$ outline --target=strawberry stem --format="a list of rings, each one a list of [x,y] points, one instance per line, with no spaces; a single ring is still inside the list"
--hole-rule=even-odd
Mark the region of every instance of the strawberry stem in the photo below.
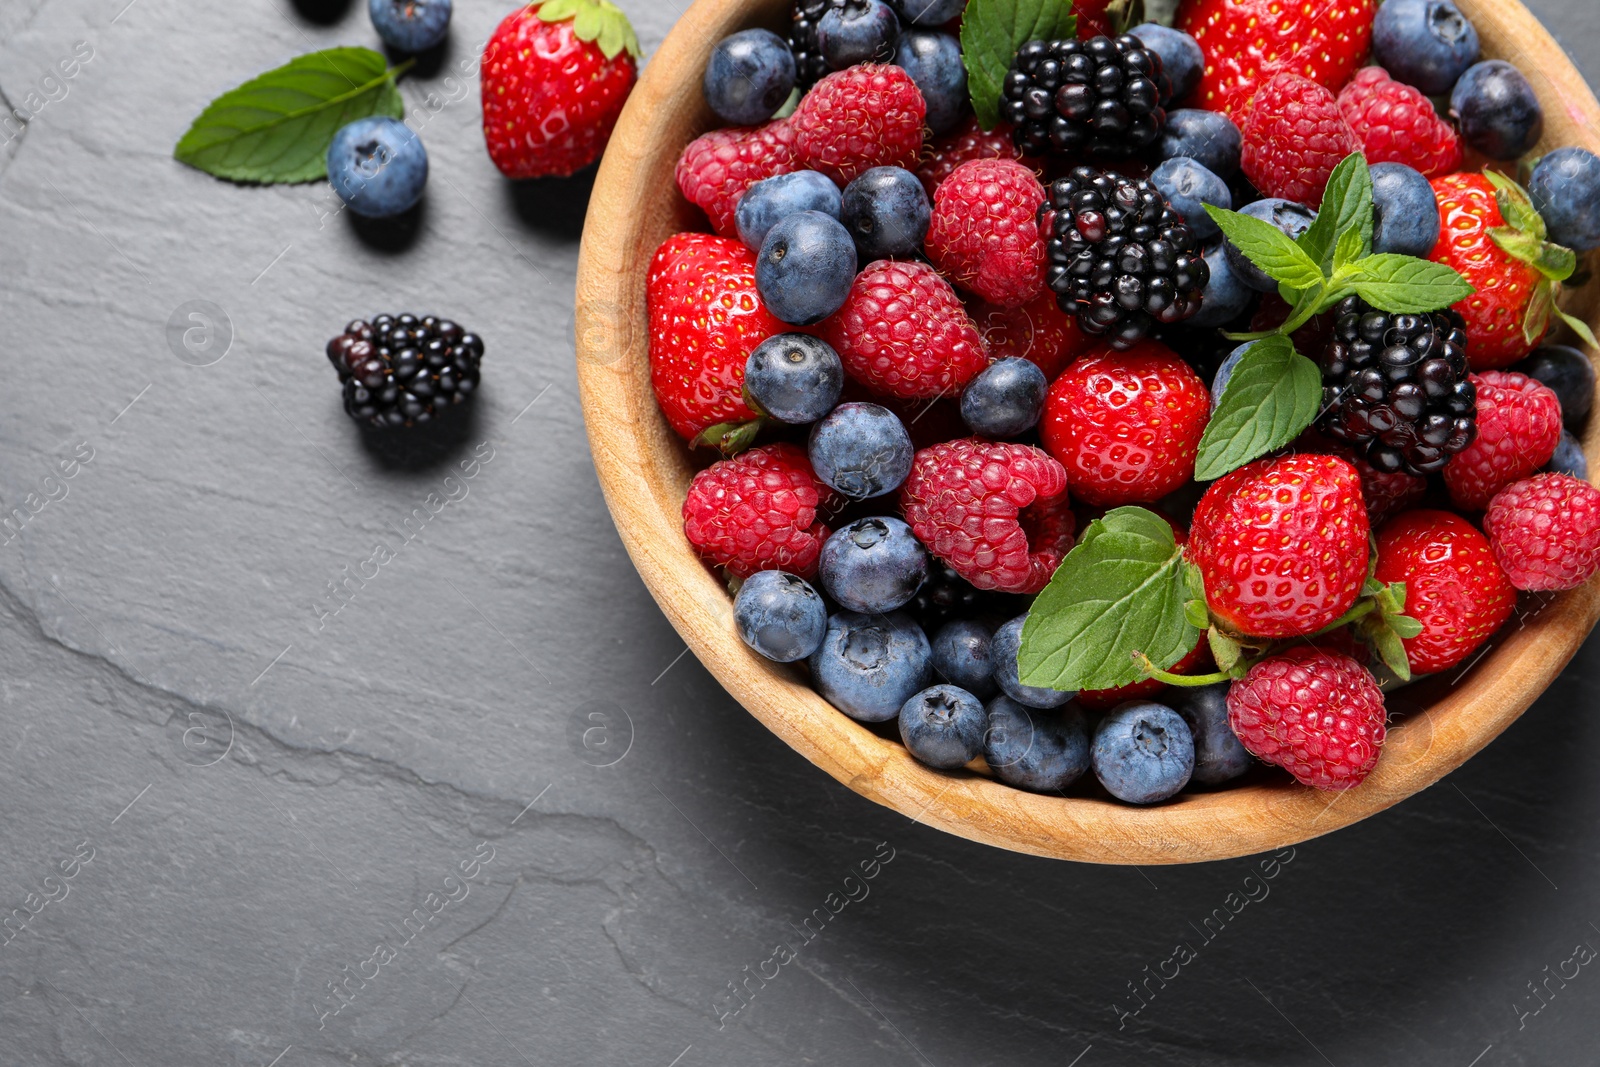
[[[1225,671],[1204,675],[1177,675],[1156,668],[1151,660],[1141,652],[1135,651],[1132,656],[1149,678],[1171,685],[1183,687],[1198,687],[1232,681],[1234,677]]]

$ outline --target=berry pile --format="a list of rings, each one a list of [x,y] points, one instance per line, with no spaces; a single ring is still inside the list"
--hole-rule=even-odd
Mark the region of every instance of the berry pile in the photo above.
[[[408,427],[429,422],[443,409],[465,401],[477,390],[484,347],[482,339],[452,321],[431,316],[377,314],[370,320],[352,321],[342,334],[329,341],[326,351],[344,386],[344,409],[352,418],[379,427]]]
[[[1021,790],[1091,792],[1134,804],[1162,803],[1189,788],[1284,773],[1317,790],[1352,789],[1382,766],[1387,690],[1471,662],[1512,616],[1519,592],[1571,589],[1600,573],[1600,499],[1577,441],[1597,386],[1587,354],[1543,339],[1563,323],[1593,341],[1558,305],[1579,255],[1600,247],[1600,159],[1576,148],[1546,154],[1525,189],[1496,171],[1461,171],[1465,158],[1517,161],[1541,136],[1539,103],[1513,65],[1480,59],[1472,25],[1446,0],[1346,0],[1311,11],[1262,0],[1182,0],[1174,28],[1146,23],[1114,37],[1091,4],[1071,37],[1065,0],[1040,0],[1015,50],[998,48],[1017,6],[997,0],[796,0],[789,40],[751,29],[720,42],[705,75],[706,100],[726,122],[683,150],[676,182],[715,233],[677,233],[658,248],[648,280],[651,380],[667,422],[689,445],[722,450],[691,479],[682,512],[688,543],[731,581],[735,629],[758,655],[802,669],[823,698],[937,770],[977,770]],[[957,18],[982,23],[963,56]]]

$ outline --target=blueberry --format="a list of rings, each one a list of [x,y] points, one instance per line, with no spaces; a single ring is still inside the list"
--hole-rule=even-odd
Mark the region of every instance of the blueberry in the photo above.
[[[736,210],[736,223],[740,239],[751,249],[758,252],[771,229],[788,216],[807,211],[817,211],[837,219],[842,218],[842,198],[837,185],[823,174],[808,170],[776,176],[754,183],[739,200]]]
[[[1548,227],[1550,240],[1582,254],[1600,247],[1600,157],[1582,148],[1562,147],[1544,156],[1534,170],[1528,188],[1531,200]]]
[[[941,26],[961,15],[964,11],[968,0],[890,0],[901,17],[907,22],[916,26]]]
[[[991,628],[979,622],[968,620],[957,620],[945,624],[934,637],[931,645],[935,672],[943,679],[983,698],[996,692],[991,651],[993,633]]]
[[[1402,163],[1384,162],[1370,167],[1373,186],[1374,213],[1373,249],[1374,253],[1392,253],[1427,259],[1438,240],[1441,224],[1436,196],[1428,179],[1416,170]]]
[[[808,454],[817,478],[854,500],[885,495],[898,489],[910,472],[914,456],[914,448],[909,434],[897,416],[883,406],[862,402],[851,402],[840,405],[813,426],[808,443]]]
[[[1554,391],[1560,401],[1563,425],[1575,431],[1582,428],[1589,416],[1596,388],[1596,372],[1588,357],[1581,351],[1565,345],[1549,344],[1536,349],[1530,356],[1511,368],[1539,381]]]
[[[844,374],[841,360],[830,345],[816,337],[798,333],[778,335],[767,339],[754,350],[747,361],[744,382],[745,390],[763,412],[780,422],[791,424],[807,424],[822,418],[836,405],[843,388]]]
[[[933,683],[930,646],[922,630],[910,617],[899,611],[886,615],[866,615],[846,611],[830,616],[821,646],[808,660],[817,691],[838,709],[861,722],[884,722],[896,717],[907,700]]]
[[[1504,60],[1489,60],[1471,66],[1451,91],[1450,108],[1457,121],[1465,143],[1491,159],[1506,161],[1517,160],[1535,146],[1542,135],[1544,124],[1542,106],[1528,81],[1516,67]]]
[[[1240,130],[1227,116],[1217,112],[1195,109],[1178,109],[1168,113],[1159,148],[1159,154],[1164,159],[1183,157],[1192,158],[1218,176],[1228,179],[1239,173],[1242,149],[1242,136]]]
[[[827,8],[817,27],[817,40],[822,55],[830,70],[840,70],[861,63],[890,61],[900,30],[900,22],[893,9],[883,0],[846,0],[841,6]]]
[[[926,123],[936,137],[954,128],[966,114],[969,98],[967,75],[959,40],[950,34],[928,30],[910,30],[901,35],[897,44],[893,62],[904,69],[921,91],[927,106]]]
[[[1185,98],[1197,88],[1204,72],[1205,55],[1195,38],[1186,33],[1155,23],[1145,23],[1130,29],[1130,33],[1161,58],[1163,72],[1171,82],[1171,93],[1162,103]]]
[[[1226,697],[1232,683],[1224,682],[1208,686],[1180,689],[1172,704],[1189,726],[1193,737],[1194,755],[1193,781],[1202,785],[1215,785],[1237,777],[1249,769],[1252,759],[1234,733],[1229,721]]]
[[[870,262],[880,259],[916,257],[921,251],[931,221],[931,206],[925,188],[916,176],[903,168],[886,166],[871,168],[850,182],[843,193],[841,218],[846,228],[853,235],[860,262]]]
[[[1396,79],[1417,88],[1425,94],[1435,96],[1447,93],[1480,55],[1480,43],[1476,29],[1449,0],[1388,0],[1378,8],[1373,24],[1373,48],[1377,62]]]
[[[1221,403],[1221,399],[1235,368],[1252,346],[1248,341],[1234,349],[1219,366],[1213,378],[1210,392],[1213,411]]]
[[[1587,480],[1588,472],[1587,459],[1581,445],[1571,432],[1563,429],[1556,448],[1551,459],[1544,469],[1553,472],[1567,474],[1580,480]]]
[[[1033,708],[1054,708],[1064,704],[1075,697],[1077,693],[1023,685],[1019,678],[1018,659],[1025,614],[1003,624],[996,631],[990,648],[994,664],[994,681],[1005,694],[1017,702]]]
[[[754,125],[766,122],[785,104],[796,84],[797,72],[794,57],[787,43],[773,32],[763,29],[752,29],[736,33],[721,40],[712,51],[703,76],[703,93],[712,110],[725,121],[738,125]]]
[[[770,660],[788,663],[809,657],[821,645],[827,624],[827,614],[822,597],[803,578],[779,571],[759,571],[743,583],[734,601],[734,620],[741,638],[755,651]]]
[[[441,43],[446,35],[452,12],[453,0],[368,0],[369,15],[377,33],[388,46],[400,52],[417,53],[430,49]]]
[[[399,120],[385,117],[372,117],[357,120],[341,128],[334,136],[328,150],[327,168],[330,184],[337,195],[358,215],[371,218],[386,218],[401,214],[416,205],[422,195],[428,177],[428,157],[420,138]]]
[[[1165,160],[1152,172],[1150,180],[1168,200],[1172,208],[1182,216],[1189,227],[1204,243],[1221,237],[1221,229],[1205,210],[1205,204],[1231,211],[1234,202],[1224,180],[1192,158],[1179,156]]]
[[[771,229],[762,244],[756,267],[757,290],[770,313],[786,323],[803,326],[815,324],[839,309],[849,295],[857,270],[857,253],[849,233],[838,220],[820,211],[805,211],[784,218]]]
[[[1028,359],[1009,357],[991,364],[971,380],[962,394],[960,408],[962,418],[973,433],[989,438],[1002,439],[1017,436],[1034,427],[1041,416],[1049,384],[1044,372]]]
[[[1255,291],[1246,285],[1234,267],[1232,259],[1225,251],[1229,246],[1224,240],[1205,247],[1204,258],[1209,270],[1209,277],[1203,292],[1201,309],[1186,322],[1188,326],[1204,328],[1219,327],[1232,322],[1244,313],[1255,297]]]
[[[1315,221],[1317,212],[1303,205],[1279,198],[1266,198],[1246,205],[1240,209],[1240,213],[1272,224],[1293,239],[1298,239]],[[1223,241],[1227,257],[1241,281],[1248,287],[1260,292],[1278,292],[1278,283],[1253,263],[1229,241]]]
[[[983,704],[976,696],[954,685],[936,685],[914,695],[899,709],[899,724],[902,740],[913,757],[924,764],[937,769],[952,770],[963,766],[983,752],[986,717]]]
[[[1112,709],[1096,728],[1092,749],[1092,765],[1102,785],[1116,798],[1133,804],[1150,804],[1169,799],[1188,783],[1195,765],[1195,749],[1192,734],[1184,719],[1170,707],[1152,702],[1129,702]]]
[[[1036,792],[1062,791],[1079,778],[1090,766],[1089,739],[1083,712],[1075,706],[1054,710],[1031,709],[1001,694],[988,704],[984,751],[985,760],[1000,780],[1015,787]]]
[[[822,548],[820,559],[820,580],[830,596],[846,609],[867,613],[889,612],[904,606],[915,596],[927,578],[929,567],[929,553],[902,519],[891,517],[870,517],[857,520],[831,534]]]

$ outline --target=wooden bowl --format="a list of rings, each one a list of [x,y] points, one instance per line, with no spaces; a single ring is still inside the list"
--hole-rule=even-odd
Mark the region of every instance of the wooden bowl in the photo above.
[[[970,771],[943,773],[923,767],[896,741],[885,740],[832,707],[793,669],[771,664],[748,650],[734,631],[731,601],[721,581],[696,558],[682,532],[681,507],[694,470],[688,452],[657,409],[648,374],[645,277],[651,254],[674,231],[705,228],[705,220],[675,189],[674,165],[689,140],[717,124],[704,103],[699,83],[710,50],[724,35],[753,26],[782,27],[790,0],[697,0],[649,63],[625,110],[597,176],[585,229],[577,278],[576,339],[581,398],[597,473],[621,537],[646,584],[689,647],[747,709],[794,749],[851,789],[912,819],[979,842],[1042,856],[1103,863],[1180,863],[1236,857],[1296,843],[1362,819],[1430,785],[1471,757],[1515,720],[1562,670],[1600,616],[1600,583],[1522,607],[1497,645],[1473,666],[1394,694],[1391,711],[1411,711],[1393,726],[1377,770],[1358,788],[1334,795],[1275,780],[1183,796],[1145,809],[1101,799],[1030,794]],[[1566,144],[1599,150],[1600,105],[1556,42],[1516,0],[1456,0],[1481,33],[1486,56],[1512,59],[1532,81],[1546,109],[1545,139],[1535,154]],[[1573,296],[1568,306],[1600,329],[1595,282]],[[1600,418],[1594,419],[1584,444],[1592,468],[1600,471]]]

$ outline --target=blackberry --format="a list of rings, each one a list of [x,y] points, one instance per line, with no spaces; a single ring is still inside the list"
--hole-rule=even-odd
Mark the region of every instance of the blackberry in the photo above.
[[[1027,609],[1028,598],[978,589],[959,576],[955,570],[939,559],[933,558],[930,563],[926,580],[913,598],[902,610],[909,614],[931,635],[946,623],[957,620],[1002,620]]]
[[[830,10],[844,7],[847,0],[795,0],[788,42],[795,59],[797,83],[802,90],[807,89],[829,73],[829,68],[822,53],[818,38],[818,30],[823,16]]]
[[[1476,389],[1468,377],[1465,322],[1454,310],[1420,315],[1387,315],[1352,295],[1335,307],[1334,336],[1321,352],[1324,398],[1319,427],[1331,436],[1353,445],[1377,471],[1425,475],[1438,471],[1476,439]]]
[[[1203,291],[1211,276],[1198,238],[1152,183],[1081,166],[1051,185],[1049,200],[1042,208],[1049,231],[1047,281],[1064,311],[1075,316],[1082,330],[1091,336],[1108,337],[1114,348],[1127,349],[1145,337],[1158,323],[1168,325],[1190,318],[1201,309]]]
[[[410,426],[431,421],[441,409],[467,400],[479,384],[483,339],[452,321],[430,316],[381,314],[369,320],[353,320],[341,335],[329,341],[326,352],[343,382],[346,412],[353,418],[379,427]]]
[[[1157,145],[1166,123],[1161,103],[1172,91],[1158,54],[1132,35],[1113,38],[1101,36],[1085,40],[1030,41],[1019,50],[1003,83],[1000,116],[1012,125],[1015,144],[1024,155],[1042,156],[1050,151],[1108,157],[1133,155]]]

